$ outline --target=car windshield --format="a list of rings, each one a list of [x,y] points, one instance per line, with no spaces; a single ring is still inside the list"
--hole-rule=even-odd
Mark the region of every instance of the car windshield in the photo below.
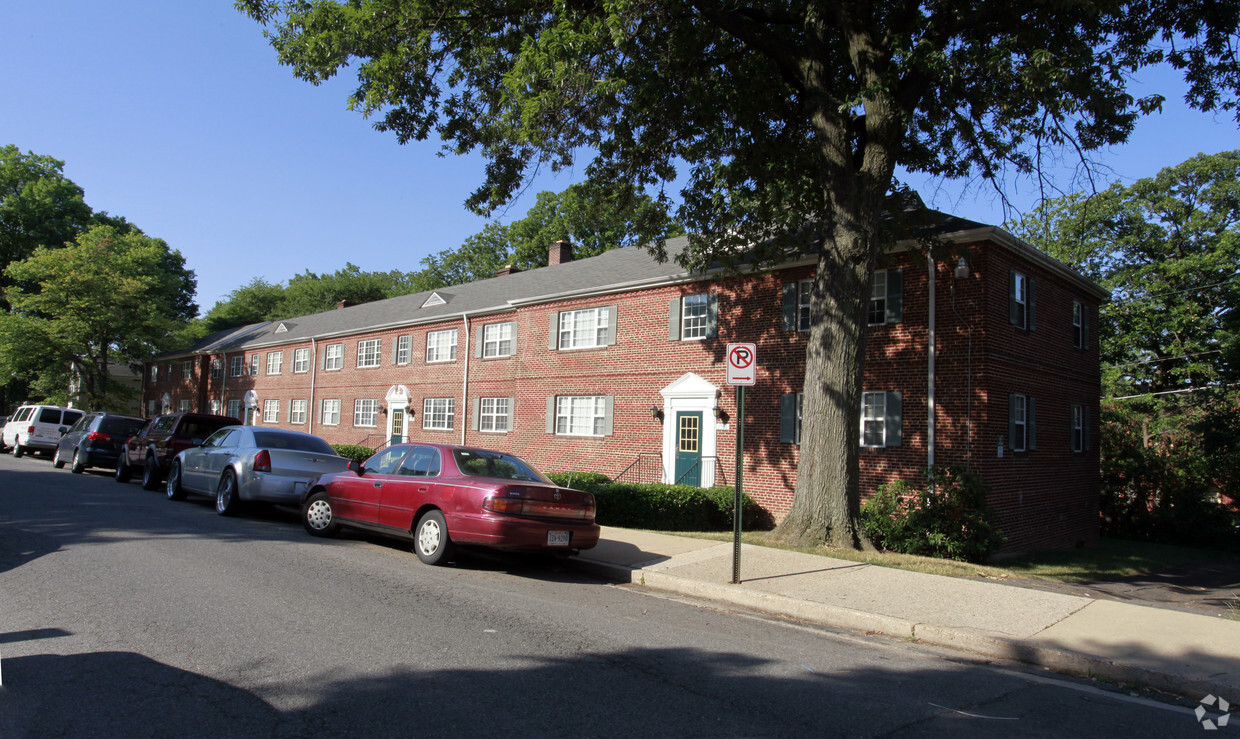
[[[516,457],[503,453],[469,449],[458,449],[453,452],[459,470],[465,475],[534,482],[553,483],[522,460]]]
[[[325,441],[314,436],[307,436],[259,431],[253,431],[256,447],[270,449],[283,449],[335,455],[334,451]]]

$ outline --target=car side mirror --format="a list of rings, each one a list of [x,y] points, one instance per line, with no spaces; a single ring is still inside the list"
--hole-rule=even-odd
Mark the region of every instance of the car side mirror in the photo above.
[[[59,434],[62,436],[66,434],[68,430],[68,428],[63,426],[58,428]]]
[[[204,440],[201,438],[191,438],[191,446],[199,447],[203,445]]]
[[[350,460],[347,464],[347,468],[355,473],[356,475],[361,476],[365,473],[365,469],[362,464],[354,460]]]

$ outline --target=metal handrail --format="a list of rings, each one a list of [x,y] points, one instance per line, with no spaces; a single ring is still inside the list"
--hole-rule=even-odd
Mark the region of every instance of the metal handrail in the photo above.
[[[372,448],[377,452],[385,448],[390,445],[390,438],[385,434],[370,434],[357,444],[360,446],[364,446]],[[377,447],[373,440],[379,439],[380,443]]]
[[[628,480],[632,482],[642,483],[644,478],[643,471],[644,467],[642,463],[647,462],[652,459],[657,460],[657,467],[658,471],[655,482],[661,482],[663,469],[662,460],[662,454],[659,452],[641,452],[636,459],[617,475],[612,478],[613,482],[619,481],[627,474],[636,467],[636,480]]]
[[[681,481],[691,474],[696,469],[701,469],[703,464],[707,459],[714,463],[715,475],[715,485],[727,485],[726,476],[717,463],[719,458],[716,456],[703,456],[676,479],[675,484],[681,484]]]

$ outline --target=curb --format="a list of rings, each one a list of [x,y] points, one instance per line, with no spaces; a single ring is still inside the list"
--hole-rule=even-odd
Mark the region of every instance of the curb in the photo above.
[[[975,632],[920,623],[907,619],[863,612],[832,605],[814,603],[786,596],[737,589],[731,586],[692,580],[656,571],[573,557],[566,561],[577,569],[619,584],[632,584],[659,591],[679,594],[738,606],[769,615],[871,635],[881,635],[955,650],[983,657],[1016,662],[1062,674],[1102,681],[1136,689],[1153,690],[1195,700],[1205,695],[1240,695],[1239,685],[1129,665],[1078,652],[1037,644],[1029,640],[1001,638]]]

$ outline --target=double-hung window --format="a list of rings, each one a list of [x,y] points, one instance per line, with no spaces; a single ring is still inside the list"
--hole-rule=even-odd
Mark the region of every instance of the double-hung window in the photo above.
[[[295,399],[290,401],[289,412],[289,424],[305,424],[307,420],[307,401],[304,399]]]
[[[516,345],[515,338],[516,322],[506,322],[484,325],[480,341],[480,351],[476,352],[476,356],[487,358],[507,357],[515,354]]]
[[[151,365],[149,369],[149,382],[154,383],[158,382],[158,365]]]
[[[799,444],[801,440],[803,392],[789,393],[781,395],[780,414],[780,440],[783,442]]]
[[[341,403],[340,399],[322,399],[320,409],[320,424],[327,426],[335,426],[340,423]]]
[[[310,349],[307,347],[295,349],[293,355],[293,373],[305,373],[309,371],[310,367]]]
[[[326,345],[324,348],[323,367],[324,371],[335,371],[343,369],[344,363],[344,344],[340,343]]]
[[[512,430],[512,416],[513,398],[486,397],[488,398],[474,398],[474,417],[472,429],[484,432],[506,432]]]
[[[257,376],[259,372],[260,355],[256,353],[250,356],[249,363],[249,374],[252,376]]]
[[[378,414],[378,401],[375,399],[355,399],[354,422],[354,427],[376,427]]]
[[[1008,400],[1009,411],[1008,415],[1009,435],[1008,446],[1014,452],[1032,451],[1036,449],[1036,404],[1033,398],[1023,394],[1010,394]]]
[[[238,399],[231,399],[227,401],[227,415],[234,418],[241,418],[243,410],[242,404],[242,400]]]
[[[393,363],[397,365],[405,365],[411,363],[412,353],[412,337],[409,335],[400,335],[396,340],[394,347],[394,352]]]
[[[616,343],[615,306],[598,307],[559,312],[552,315],[552,321],[550,348],[563,350],[580,349],[613,345]]]
[[[782,305],[782,325],[784,331],[808,331],[810,327],[810,308],[813,282],[809,280],[783,284]]]
[[[188,361],[181,364],[181,380],[189,380],[192,378],[193,370],[193,363]]]
[[[1089,419],[1088,408],[1082,404],[1071,404],[1070,409],[1070,424],[1071,452],[1081,452],[1089,449]]]
[[[872,274],[870,299],[868,310],[868,324],[877,325],[902,322],[903,292],[903,275],[902,270],[877,270]]]
[[[273,375],[281,374],[282,370],[283,351],[267,352],[267,365],[266,374]]]
[[[902,395],[897,392],[864,392],[862,396],[861,443],[863,447],[887,447],[900,446],[902,442]]]
[[[183,413],[187,413],[192,411],[192,401],[187,399],[179,400],[179,411]]]
[[[1073,345],[1077,348],[1083,349],[1088,348],[1088,315],[1086,306],[1080,302],[1074,301],[1072,321],[1073,325]]]
[[[454,361],[457,357],[457,329],[444,330],[428,332],[426,348],[426,363]]]
[[[263,412],[263,423],[278,423],[279,419],[279,408],[280,404],[279,400],[273,400],[269,399],[264,401]]]
[[[612,396],[586,395],[584,396],[556,396],[549,399],[549,431],[558,435],[581,436],[603,436],[612,434]]]
[[[713,293],[688,295],[671,299],[669,306],[669,340],[697,340],[716,337],[718,333],[718,295]]]
[[[223,371],[223,360],[220,358],[214,358],[210,360],[210,377],[218,379],[222,377]]]
[[[372,368],[380,366],[381,339],[372,339],[358,341],[357,368]]]
[[[454,426],[454,416],[455,398],[425,398],[424,402],[423,415],[423,430],[452,430]]]
[[[1009,322],[1018,328],[1035,330],[1035,309],[1036,299],[1035,282],[1025,274],[1012,270],[1009,274]]]
[[[231,358],[230,375],[232,377],[242,377],[245,371],[245,360],[244,356],[236,356]]]

